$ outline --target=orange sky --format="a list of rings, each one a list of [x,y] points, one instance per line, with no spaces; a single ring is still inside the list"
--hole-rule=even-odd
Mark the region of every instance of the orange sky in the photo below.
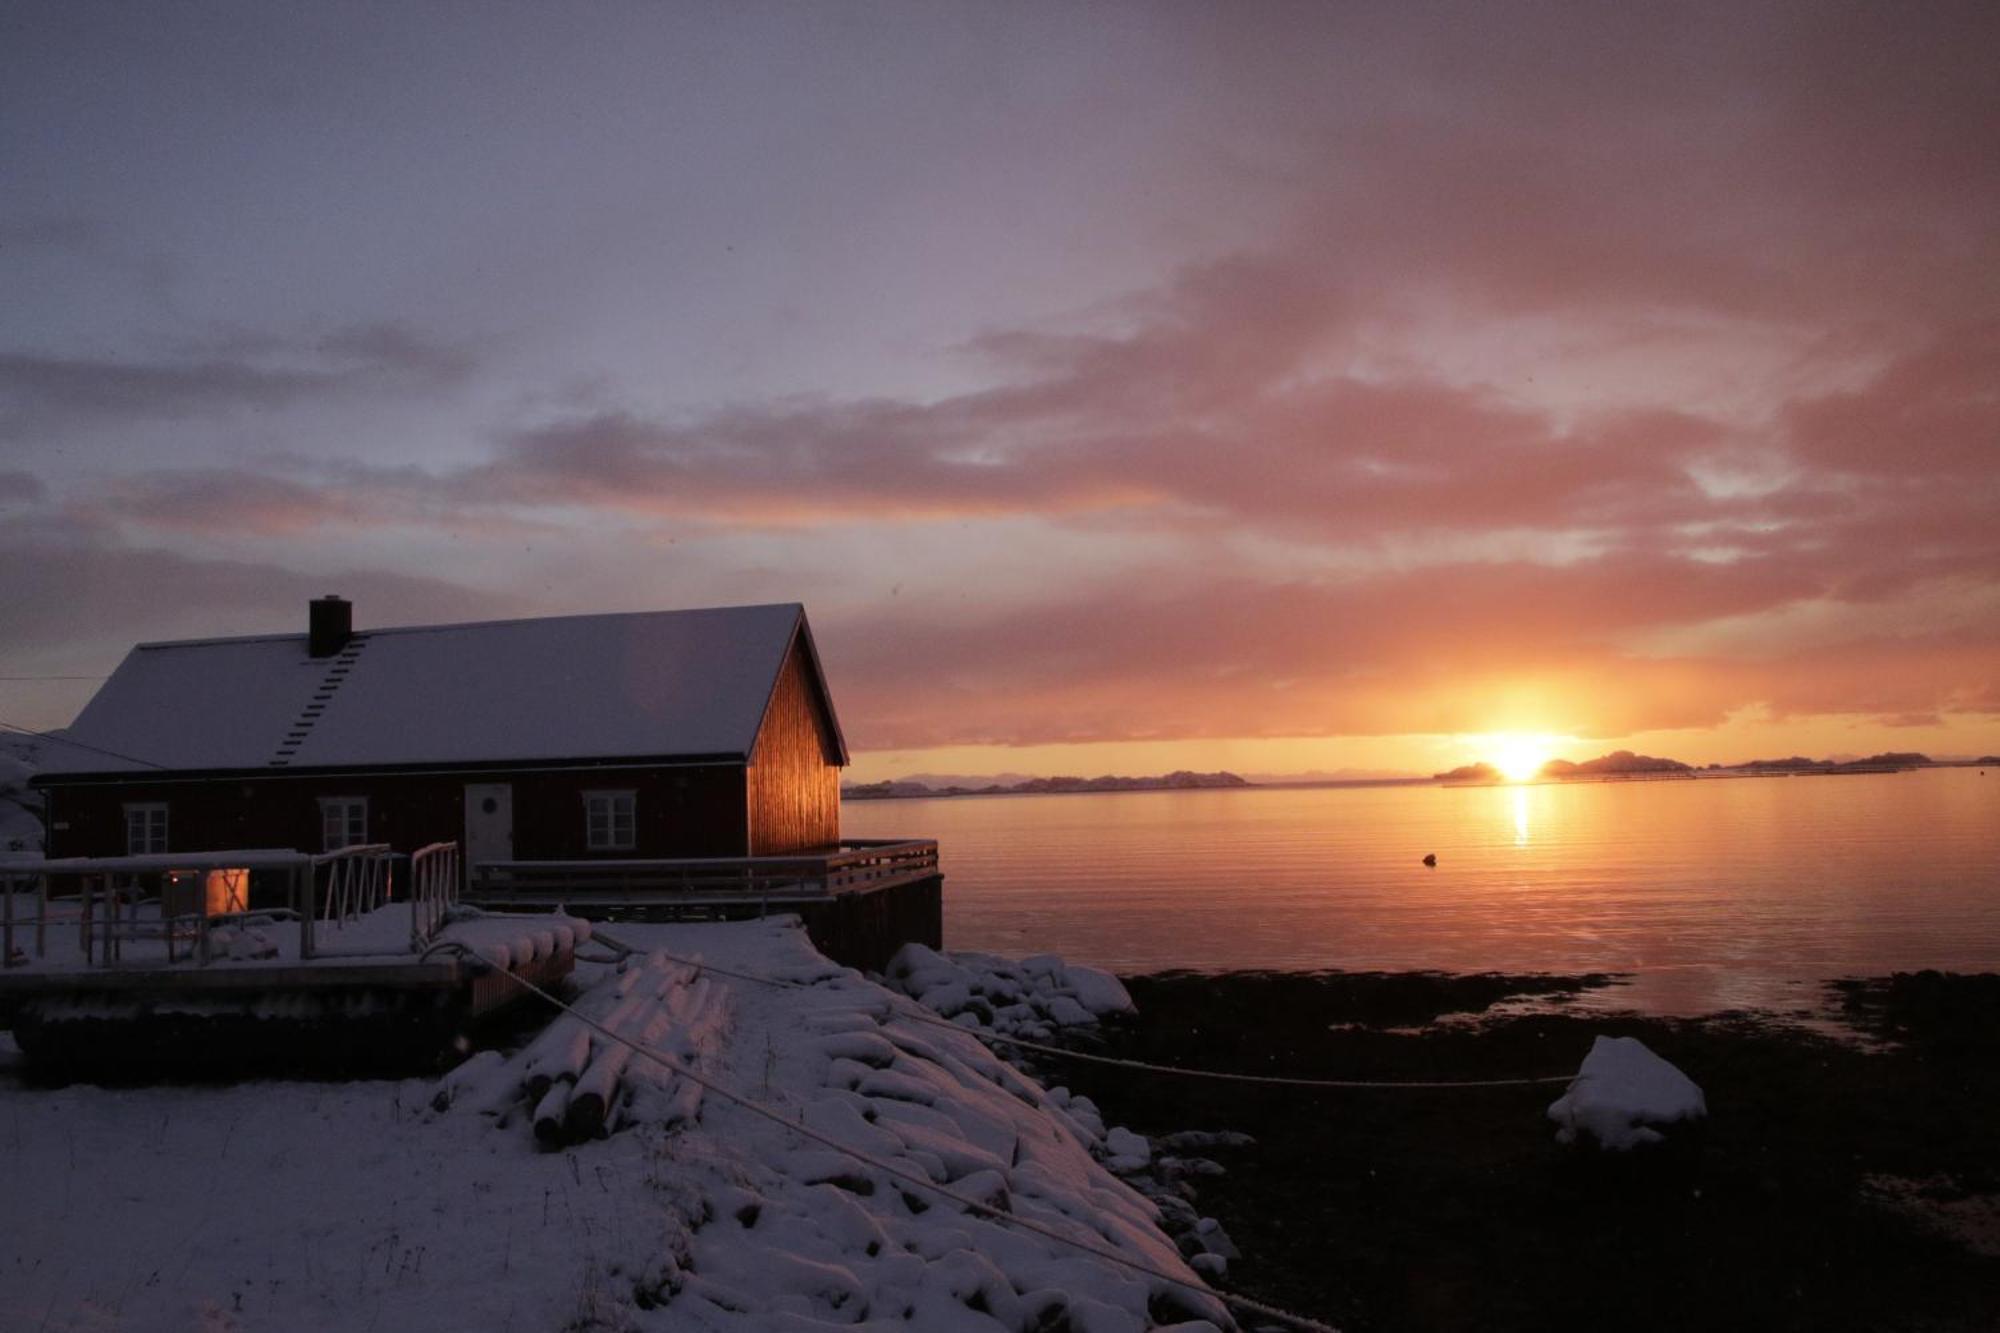
[[[1969,754],[2000,750],[2000,82],[2000,6],[1740,3],[1654,8],[1576,4],[502,8],[490,12],[28,8],[0,55],[0,456],[0,720],[45,728],[70,718],[98,677],[136,640],[299,629],[307,597],[343,592],[365,626],[795,599],[810,609],[862,779],[930,772],[1431,770],[1474,759],[1496,729],[1572,736],[1571,758],[1627,747],[1694,761],[1903,749]]]
[[[915,774],[972,775],[1014,772],[1035,775],[1152,775],[1183,769],[1275,776],[1315,773],[1331,776],[1428,775],[1469,763],[1494,760],[1498,747],[1494,733],[1193,741],[1151,741],[1015,747],[971,746],[859,753],[845,780],[868,783]],[[1545,734],[1551,755],[1580,761],[1620,748],[1700,765],[1792,756],[1866,755],[1888,751],[1918,751],[1938,757],[2000,754],[2000,724],[1889,728],[1868,717],[1835,715],[1790,722],[1740,718],[1713,728],[1649,732],[1606,738],[1582,738]]]

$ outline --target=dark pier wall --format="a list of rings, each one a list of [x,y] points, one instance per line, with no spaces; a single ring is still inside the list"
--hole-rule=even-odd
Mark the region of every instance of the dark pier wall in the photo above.
[[[880,973],[897,950],[906,943],[920,943],[934,949],[942,947],[942,875],[872,891],[843,894],[824,903],[808,904],[799,912],[813,945],[837,964]]]

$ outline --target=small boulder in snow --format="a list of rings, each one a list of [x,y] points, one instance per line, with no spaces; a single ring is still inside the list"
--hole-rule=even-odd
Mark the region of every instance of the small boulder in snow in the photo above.
[[[1143,1170],[1150,1164],[1152,1156],[1151,1146],[1145,1137],[1121,1126],[1111,1128],[1103,1138],[1107,1165],[1114,1173],[1127,1174]]]
[[[1557,1140],[1568,1145],[1584,1134],[1606,1149],[1621,1151],[1664,1140],[1661,1128],[1707,1117],[1703,1091],[1674,1065],[1658,1056],[1636,1038],[1599,1036],[1564,1095],[1548,1107],[1548,1117],[1559,1125]]]
[[[1065,964],[1062,973],[1067,986],[1084,1009],[1095,1015],[1132,1012],[1135,1006],[1127,990],[1115,976],[1095,968],[1074,964]]]
[[[1064,1026],[1087,1024],[1095,1021],[1095,1016],[1076,1000],[1066,995],[1056,995],[1047,1002],[1047,1015],[1054,1023]]]

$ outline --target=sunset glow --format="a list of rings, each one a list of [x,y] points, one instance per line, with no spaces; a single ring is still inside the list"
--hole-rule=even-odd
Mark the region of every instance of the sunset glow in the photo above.
[[[450,1328],[1379,1329],[1967,1329],[1996,1314],[2000,807],[2000,0],[1068,0],[0,1],[0,1098],[11,1144],[0,1205],[0,1328]]]
[[[1490,756],[1457,744],[1506,718],[1505,772],[1529,776],[1552,733],[1579,763],[1618,748],[1696,763],[1898,750],[1971,757],[2000,751],[2000,407],[1991,390],[2000,351],[2000,159],[1971,127],[2000,123],[1994,6],[1701,9],[1586,5],[1253,7],[1218,27],[1195,6],[917,7],[894,23],[768,6],[410,8],[390,27],[321,7],[30,6],[0,49],[0,162],[13,189],[0,213],[0,606],[8,607],[0,720],[62,727],[134,641],[291,631],[307,597],[349,595],[360,627],[779,601],[808,605],[861,782],[919,773],[1428,773]],[[813,70],[812,79],[746,79],[729,54],[755,51],[760,70]],[[452,52],[446,79],[383,52]],[[269,68],[308,71],[278,98]]]
[[[1510,782],[1525,782],[1535,777],[1546,762],[1557,755],[1558,738],[1543,733],[1499,733],[1488,738],[1483,752],[1489,762]]]

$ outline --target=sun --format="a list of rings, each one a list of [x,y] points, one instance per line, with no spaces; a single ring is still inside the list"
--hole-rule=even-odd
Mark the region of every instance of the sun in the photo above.
[[[1487,760],[1510,782],[1527,781],[1537,776],[1544,764],[1554,755],[1558,738],[1542,733],[1509,733],[1492,734],[1487,741]]]

